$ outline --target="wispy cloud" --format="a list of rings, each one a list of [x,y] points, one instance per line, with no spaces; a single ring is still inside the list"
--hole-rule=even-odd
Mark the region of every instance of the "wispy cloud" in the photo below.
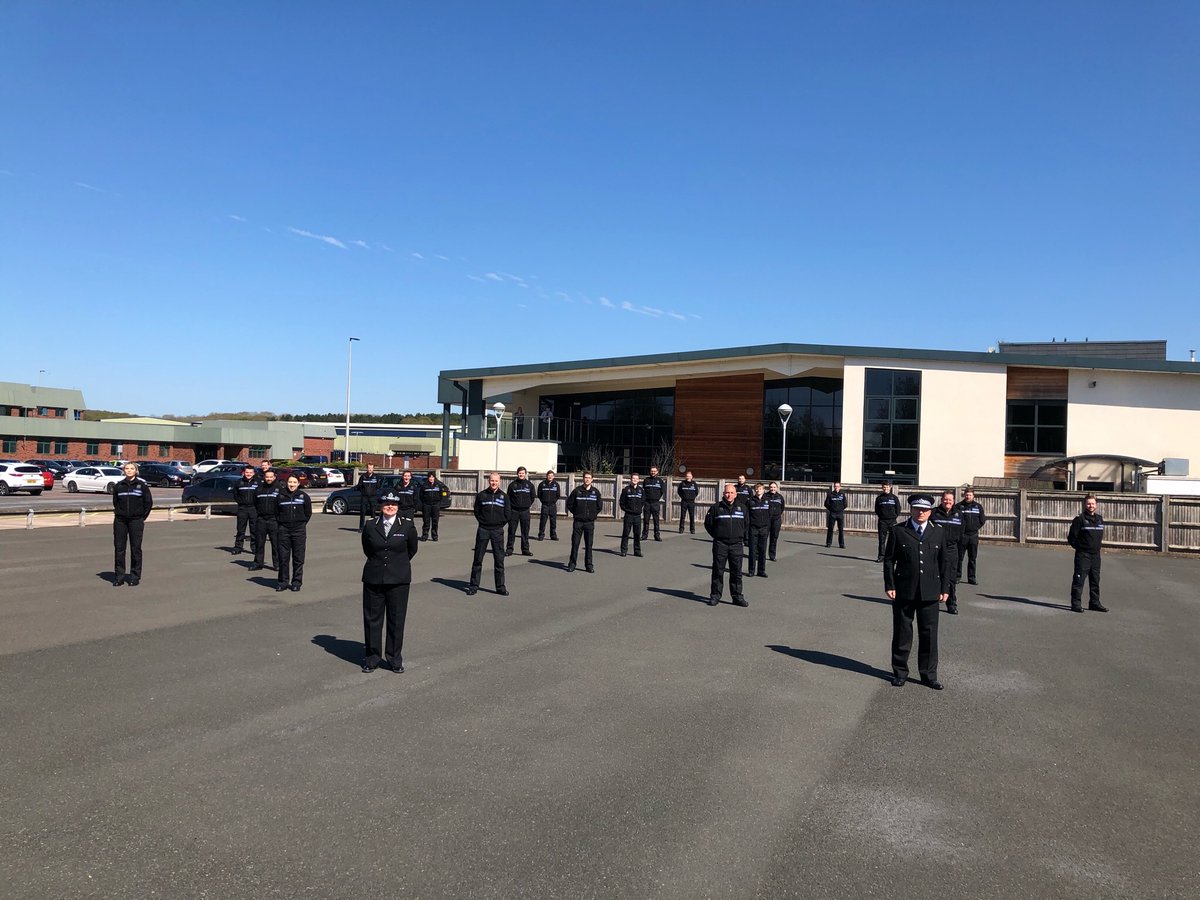
[[[381,243],[377,245],[385,251],[391,253],[396,252],[390,246],[386,244]]]
[[[570,295],[565,292],[561,291],[556,291],[555,296],[569,303],[573,303],[574,301]]]
[[[450,258],[444,255],[440,254],[435,254],[435,258],[439,260],[449,262]]]
[[[410,253],[410,256],[416,259],[425,261],[426,257],[420,253],[415,251]]]
[[[598,297],[598,303],[602,306],[609,308],[615,308],[615,306],[610,299],[604,296]]]
[[[249,220],[239,215],[234,214],[230,214],[226,217],[232,220],[241,223],[245,223]]]
[[[687,321],[687,316],[673,311],[667,313],[668,316],[674,319],[681,321]]]
[[[487,279],[477,275],[469,274],[466,276],[471,280],[482,283],[486,283]]]
[[[370,249],[369,245],[366,241],[360,240],[354,240],[350,242],[350,243],[363,249]]]
[[[488,272],[484,277],[489,280],[496,282],[503,282],[503,277],[495,272]]]
[[[95,192],[111,196],[120,197],[119,193],[102,188],[80,181],[73,181],[73,185],[89,191]]]
[[[348,249],[345,243],[335,237],[317,234],[304,230],[289,226],[288,230],[296,235],[320,241],[342,249]]]

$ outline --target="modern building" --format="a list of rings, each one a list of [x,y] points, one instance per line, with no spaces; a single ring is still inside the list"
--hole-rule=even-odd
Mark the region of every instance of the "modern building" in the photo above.
[[[1174,475],[1200,454],[1200,364],[1166,360],[1166,342],[1147,342],[1082,342],[1003,346],[1001,351],[973,352],[784,343],[680,353],[444,371],[439,374],[438,395],[447,416],[452,404],[463,406],[464,440],[487,440],[491,405],[504,403],[503,439],[558,442],[559,468],[574,469],[587,454],[606,453],[617,471],[643,470],[666,448],[677,469],[690,468],[701,478],[745,473],[762,478],[779,478],[785,451],[780,406],[792,407],[786,430],[786,479],[872,483],[888,479],[900,484],[953,485],[979,479],[1040,479],[1060,487],[1133,490],[1143,471],[1171,458]]]

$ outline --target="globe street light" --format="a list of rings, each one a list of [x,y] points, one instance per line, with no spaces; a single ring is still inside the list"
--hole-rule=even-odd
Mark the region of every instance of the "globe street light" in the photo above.
[[[789,404],[783,403],[778,407],[777,411],[782,424],[783,433],[783,437],[781,469],[781,481],[786,481],[786,454],[787,424],[793,410]]]
[[[499,455],[500,425],[505,409],[505,405],[498,401],[492,405],[491,414],[495,416],[496,421],[495,425],[496,431],[495,442],[496,440],[495,466],[495,470],[499,472]]]

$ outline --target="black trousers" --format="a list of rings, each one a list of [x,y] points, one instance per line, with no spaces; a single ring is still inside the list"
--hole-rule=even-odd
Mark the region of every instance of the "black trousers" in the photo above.
[[[306,525],[302,523],[278,523],[279,551],[279,562],[277,576],[279,584],[302,584],[306,545]]]
[[[695,534],[695,501],[691,501],[681,500],[679,511],[679,533],[683,533],[685,516],[688,519],[691,533]]]
[[[905,601],[898,599],[893,602],[892,668],[894,675],[907,678],[909,673],[909,660],[913,636],[913,623],[915,618],[919,642],[918,649],[918,668],[921,678],[936,681],[938,672],[938,650],[937,641],[939,617],[939,602]]]
[[[276,517],[258,515],[255,522],[255,530],[254,534],[255,540],[255,563],[260,566],[264,565],[265,551],[265,545],[268,537],[271,543],[272,559],[272,566],[277,569],[279,565],[279,531]]]
[[[964,533],[960,538],[958,545],[959,558],[957,565],[958,581],[962,578],[963,560],[965,556],[968,562],[967,569],[968,580],[973,581],[977,578],[976,565],[979,542],[978,532],[969,535]]]
[[[1101,553],[1076,550],[1074,557],[1074,566],[1071,590],[1071,603],[1073,607],[1081,606],[1083,584],[1086,579],[1089,583],[1089,605],[1099,605],[1100,599]]]
[[[628,548],[628,542],[631,532],[633,537],[634,553],[641,554],[640,518],[639,514],[635,513],[624,513],[623,524],[620,547],[622,554],[626,553]]]
[[[236,514],[235,550],[242,551],[247,533],[249,533],[252,551],[256,551],[255,523],[257,519],[257,510],[253,507],[244,507],[238,506]]]
[[[781,529],[782,521],[782,516],[771,518],[769,528],[769,541],[768,556],[771,561],[775,561],[776,558],[777,544]]]
[[[642,540],[647,539],[650,531],[651,523],[653,523],[653,535],[656,540],[660,539],[660,501],[645,501],[642,513]]]
[[[539,521],[539,540],[545,537],[548,524],[550,535],[552,540],[557,540],[557,503],[553,504],[543,504],[541,507]]]
[[[409,601],[410,584],[388,584],[376,585],[363,583],[364,663],[378,665],[383,658],[393,665],[402,664],[402,652],[405,623]],[[383,629],[386,617],[386,644],[383,643]]]
[[[759,572],[765,573],[765,565],[767,553],[767,546],[769,538],[770,524],[761,526],[751,526],[749,530],[749,566],[748,573],[752,576]]]
[[[507,542],[507,551],[513,551],[516,535],[519,527],[521,535],[521,547],[522,553],[528,553],[530,549],[529,540],[531,517],[531,509],[521,509],[511,508],[510,513]]]
[[[423,521],[422,530],[422,537],[429,538],[431,535],[434,540],[438,540],[438,529],[440,517],[440,503],[426,504],[422,506],[422,517]]]
[[[118,578],[126,573],[126,545],[128,544],[130,563],[129,575],[140,579],[142,570],[142,542],[144,530],[144,519],[114,516],[114,572]]]
[[[362,496],[360,504],[360,512],[359,529],[360,531],[364,528],[366,520],[377,518],[380,512],[380,507],[377,496]]]
[[[892,527],[896,524],[896,520],[879,519],[877,522],[878,551],[877,555],[881,560],[884,555],[888,535]]]
[[[826,541],[826,547],[831,546],[834,529],[836,524],[838,536],[839,547],[844,549],[843,515],[837,515],[827,514],[826,519],[827,528]]]
[[[574,567],[577,563],[577,557],[581,539],[582,537],[585,547],[585,568],[593,569],[593,555],[594,521],[581,521],[574,518],[572,527],[571,550],[568,564]]]
[[[712,554],[713,559],[710,592],[710,598],[719,600],[722,596],[724,571],[728,567],[730,592],[732,599],[737,600],[743,598],[743,591],[741,567],[743,555],[743,549],[740,543],[726,543],[714,540]]]
[[[958,543],[947,543],[946,548],[946,552],[949,559],[948,566],[950,573],[950,582],[948,596],[946,601],[948,606],[957,606],[957,598],[956,585],[960,579],[956,573],[960,570],[960,563]]]
[[[497,590],[505,587],[504,550],[504,526],[486,527],[480,525],[477,529],[470,579],[470,584],[474,587],[478,588],[480,584],[483,558],[490,544],[494,559],[494,582]]]

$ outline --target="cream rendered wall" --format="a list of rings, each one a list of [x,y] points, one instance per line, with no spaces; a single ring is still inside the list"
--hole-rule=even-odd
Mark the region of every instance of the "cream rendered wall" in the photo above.
[[[504,472],[515,472],[518,467],[523,465],[532,473],[541,473],[557,467],[558,443],[551,441],[523,441],[501,440],[499,444],[499,471]],[[496,464],[497,447],[495,440],[464,439],[459,442],[458,467],[464,470],[492,470]]]
[[[1068,381],[1067,456],[1096,453],[1123,455],[1158,461],[1165,457],[1189,458],[1194,474],[1200,467],[1200,371],[1195,375],[1079,370],[1070,370]]]
[[[842,481],[848,484],[857,484],[862,482],[863,428],[864,409],[865,365],[857,362],[852,363],[847,360],[843,372],[842,451],[841,471]]]

